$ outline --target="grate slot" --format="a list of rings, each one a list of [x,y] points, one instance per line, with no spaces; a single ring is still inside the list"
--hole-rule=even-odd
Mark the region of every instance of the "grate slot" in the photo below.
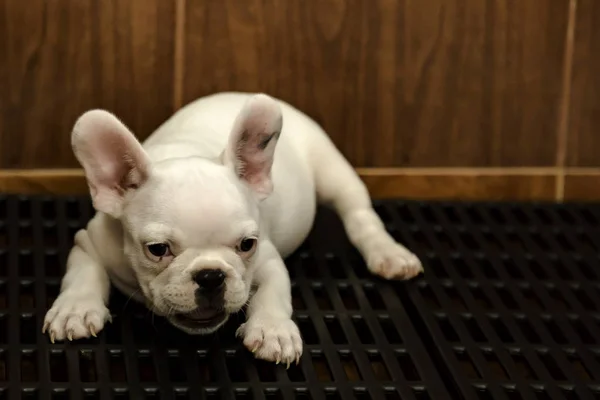
[[[362,344],[370,345],[375,344],[375,340],[370,328],[367,323],[362,316],[353,316],[352,321],[354,329],[359,339]]]
[[[38,369],[37,354],[35,350],[24,350],[21,352],[20,373],[20,377],[22,382],[36,382],[38,379]]]
[[[54,349],[50,351],[49,361],[50,379],[53,382],[69,382],[68,367],[66,356],[64,350],[60,349]]]
[[[127,372],[123,354],[121,350],[109,350],[108,358],[109,362],[109,375],[110,381],[115,382],[127,382]]]
[[[79,353],[79,361],[80,381],[86,383],[96,382],[98,379],[98,373],[96,365],[96,361],[94,352],[89,350],[81,350]]]

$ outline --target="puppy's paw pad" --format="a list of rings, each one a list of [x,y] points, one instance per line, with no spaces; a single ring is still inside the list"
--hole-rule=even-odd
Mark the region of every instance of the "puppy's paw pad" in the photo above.
[[[106,321],[110,321],[110,314],[108,310],[101,299],[91,299],[81,295],[75,295],[67,293],[61,293],[45,316],[42,331],[48,334],[52,342],[68,339],[73,340],[95,336],[102,330]]]
[[[243,343],[257,358],[273,362],[286,364],[288,366],[293,363],[298,363],[302,353],[302,339],[298,327],[291,319],[264,317],[253,317],[247,322],[241,325],[237,332],[237,335],[243,337]]]
[[[385,279],[396,279],[407,280],[416,276],[424,271],[421,261],[412,253],[400,244],[393,242],[388,242],[379,245],[372,249],[367,260],[368,266],[371,272]]]

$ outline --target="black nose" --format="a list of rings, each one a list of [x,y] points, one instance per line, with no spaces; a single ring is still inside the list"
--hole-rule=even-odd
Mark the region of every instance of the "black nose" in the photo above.
[[[194,276],[194,280],[202,289],[211,290],[219,289],[223,285],[225,278],[225,274],[222,270],[216,269],[207,269],[198,272]]]

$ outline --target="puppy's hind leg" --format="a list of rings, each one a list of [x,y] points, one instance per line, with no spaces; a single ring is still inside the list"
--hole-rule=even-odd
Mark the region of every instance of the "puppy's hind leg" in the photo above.
[[[318,198],[320,203],[332,206],[336,211],[342,220],[347,234],[352,244],[359,250],[371,272],[386,279],[409,279],[424,271],[422,265],[416,256],[402,245],[396,242],[386,230],[383,223],[373,208],[367,188],[352,167],[326,135],[315,137],[310,157],[315,177]]]

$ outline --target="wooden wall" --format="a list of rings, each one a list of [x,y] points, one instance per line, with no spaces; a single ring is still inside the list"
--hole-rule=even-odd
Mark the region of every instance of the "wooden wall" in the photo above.
[[[0,0],[0,191],[83,191],[80,172],[63,170],[78,167],[69,147],[70,128],[79,114],[95,106],[115,111],[142,140],[177,108],[199,96],[222,90],[264,91],[296,105],[322,124],[349,160],[357,167],[375,196],[516,199],[600,199],[600,30],[600,0],[129,0]]]

